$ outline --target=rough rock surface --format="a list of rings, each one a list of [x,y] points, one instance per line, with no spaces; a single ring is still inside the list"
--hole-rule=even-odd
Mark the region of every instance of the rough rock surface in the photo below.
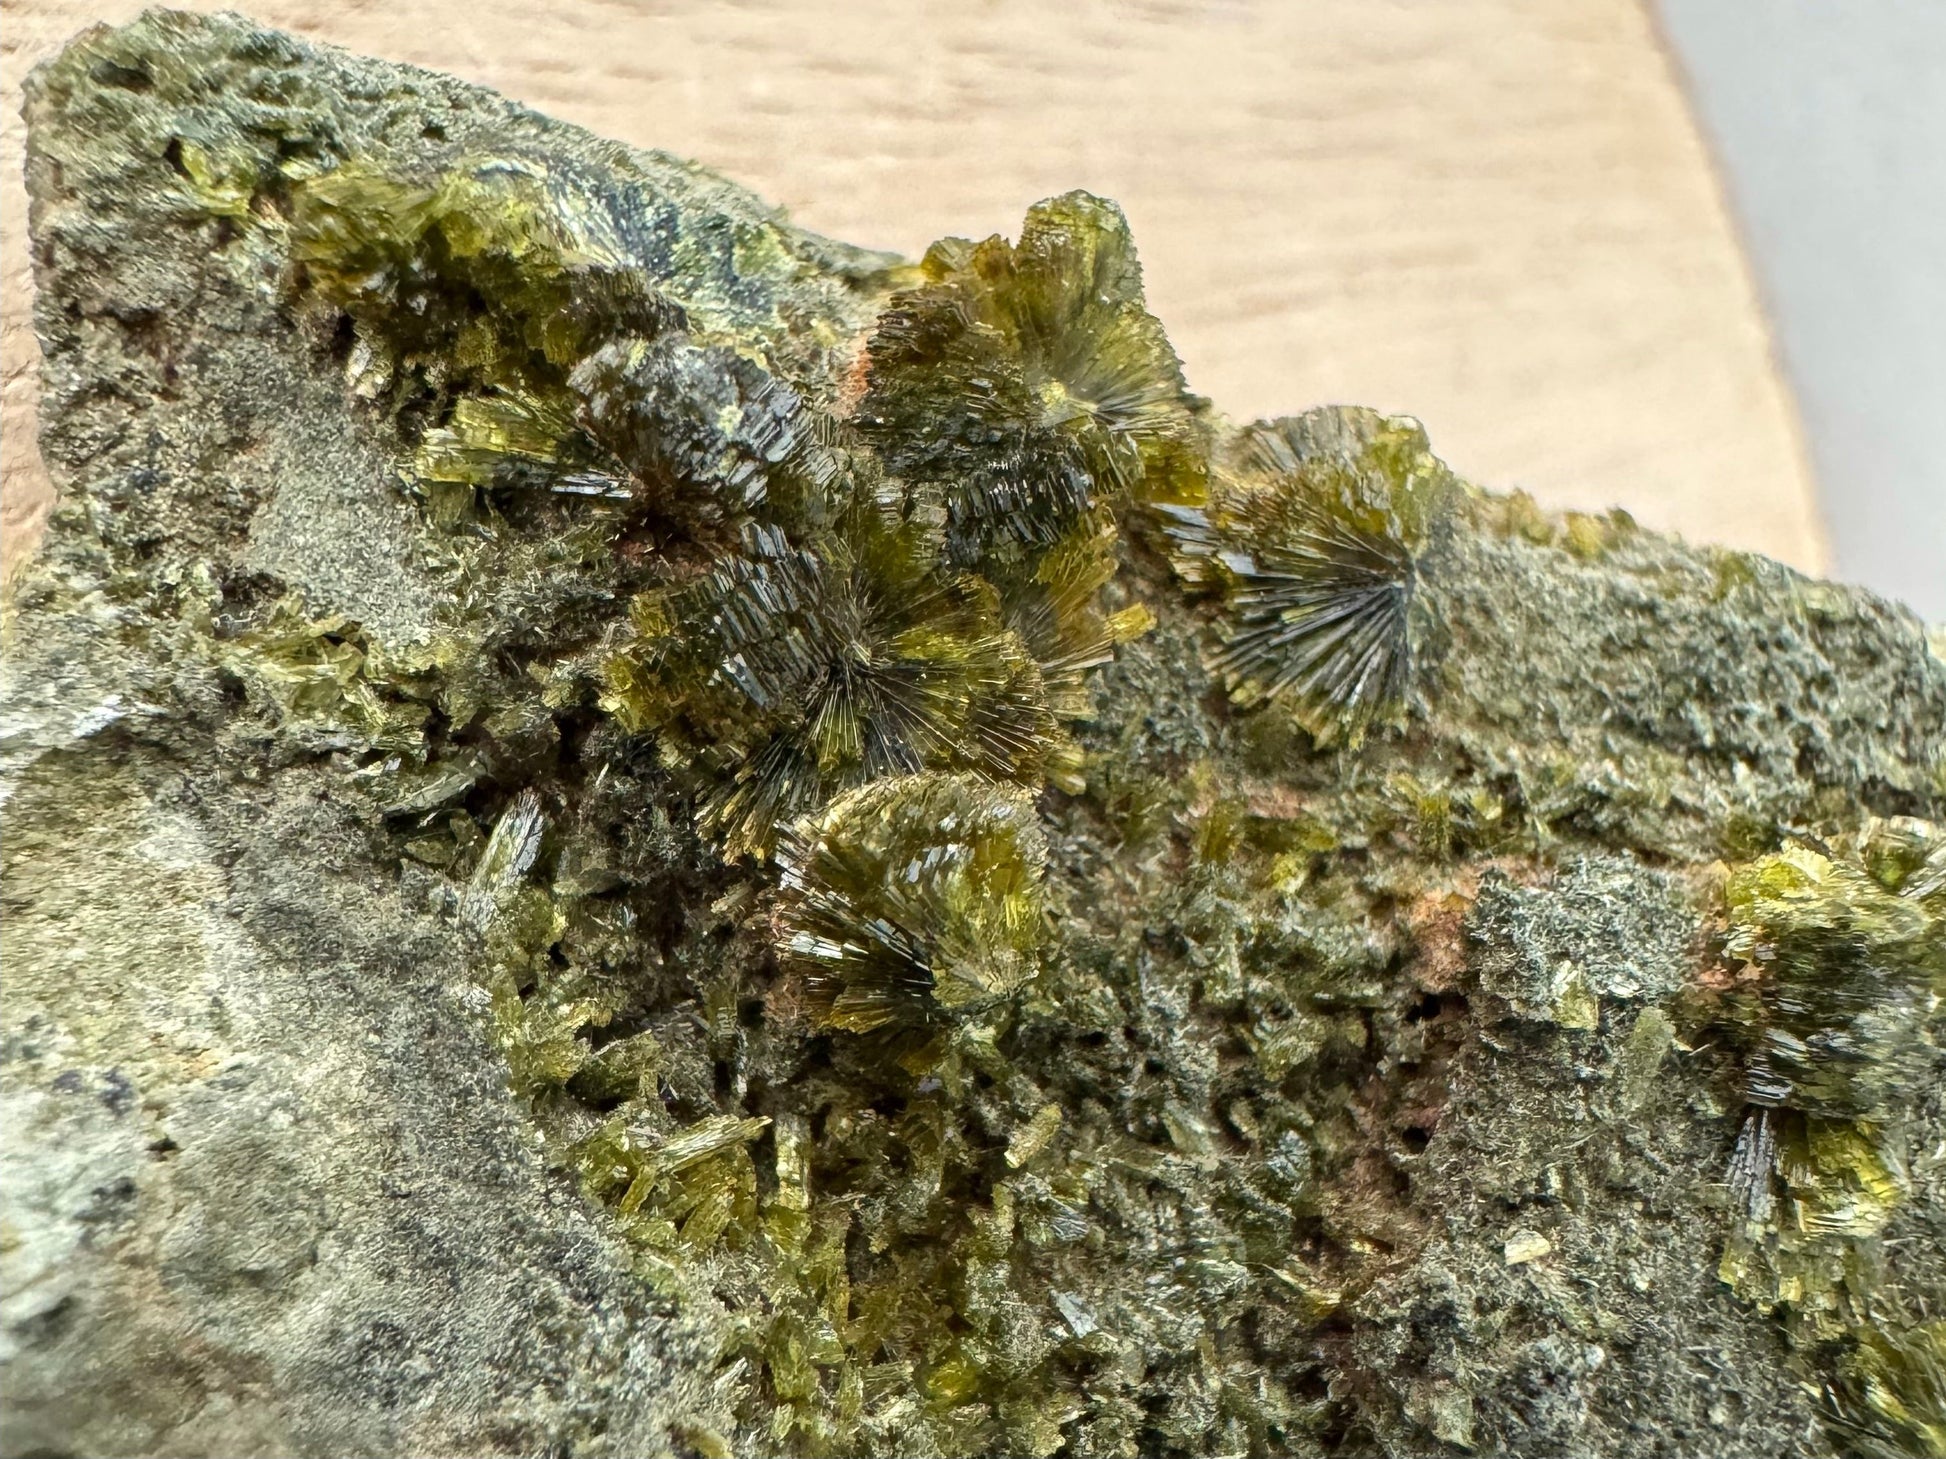
[[[1946,1245],[1939,1071],[1926,1002],[1897,1053],[1919,1082],[1855,1118],[1901,1143],[1884,1220],[1856,1222],[1839,1311],[1718,1275],[1739,1217],[1729,1175],[1748,1103],[1740,1025],[1767,1029],[1760,958],[1725,953],[1725,871],[1796,853],[1860,862],[1913,918],[1937,917],[1926,871],[1889,873],[1888,827],[1946,868],[1946,669],[1908,613],[1754,558],[1685,548],[1608,519],[1559,522],[1476,491],[1429,529],[1410,617],[1418,668],[1395,725],[1335,746],[1316,720],[1230,706],[1204,652],[1212,615],[1172,580],[1165,537],[1130,521],[1116,597],[1154,616],[1093,674],[1094,713],[1073,731],[1086,772],[1040,792],[1061,990],[984,1033],[1033,1096],[966,1095],[979,1178],[947,1193],[970,1210],[835,1248],[863,1294],[885,1243],[966,1242],[950,1352],[752,1327],[792,1280],[748,1253],[789,1246],[791,1141],[838,1142],[835,1084],[881,1079],[833,1033],[787,1045],[769,927],[770,872],[718,867],[665,809],[690,803],[585,701],[564,690],[522,724],[440,698],[441,748],[401,751],[391,719],[359,730],[263,690],[281,611],[364,655],[335,685],[466,642],[539,685],[577,613],[625,621],[642,539],[611,538],[594,568],[569,516],[448,520],[408,478],[428,427],[361,379],[358,343],[292,269],[293,194],[351,161],[407,172],[478,154],[537,156],[644,224],[615,247],[711,346],[683,357],[713,390],[711,413],[656,427],[700,459],[714,420],[743,475],[764,470],[765,410],[857,410],[859,348],[911,269],[803,233],[697,167],[616,148],[445,78],[304,46],[239,20],[157,15],[81,39],[29,88],[45,452],[65,494],[46,546],[9,603],[5,757],[3,1451],[9,1454],[596,1454],[835,1452],[1829,1454],[1867,1430],[1882,1452],[1925,1452],[1924,1427],[1872,1426],[1843,1395],[1872,1335],[1939,1312]],[[664,1151],[717,1118],[749,1118],[753,1185],[708,1237],[601,1187],[583,1157],[620,1094],[589,1094],[593,1054],[577,1044],[558,1074],[474,895],[531,782],[564,819],[602,794],[597,761],[645,786],[639,832],[596,877],[549,840],[556,908],[662,899],[659,962],[585,1022],[654,1031]],[[1101,1238],[1033,1237],[1031,1203],[1072,1176]],[[1869,950],[1912,944],[1921,977],[1939,921],[1855,934]],[[873,1083],[869,1111],[934,1096]],[[1232,429],[1184,396],[1207,437]],[[873,1221],[868,1172],[848,1200]],[[766,370],[795,396],[749,393]]]

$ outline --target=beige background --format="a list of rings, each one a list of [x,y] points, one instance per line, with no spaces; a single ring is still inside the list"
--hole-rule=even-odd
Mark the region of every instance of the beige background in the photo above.
[[[1032,200],[1081,185],[1122,201],[1145,259],[1151,303],[1183,355],[1192,386],[1237,417],[1349,400],[1419,415],[1447,459],[1472,478],[1563,506],[1626,505],[1647,523],[1822,568],[1824,545],[1790,407],[1711,166],[1641,0],[854,0],[818,5],[772,0],[342,0],[258,0],[258,19],[357,50],[452,71],[602,133],[702,159],[755,188],[821,232],[915,254],[937,235],[1011,231]],[[0,42],[6,91],[0,208],[4,278],[4,520],[6,558],[17,561],[52,499],[31,438],[34,383],[18,106],[25,69],[91,20],[123,20],[141,8],[118,0],[7,0]]]

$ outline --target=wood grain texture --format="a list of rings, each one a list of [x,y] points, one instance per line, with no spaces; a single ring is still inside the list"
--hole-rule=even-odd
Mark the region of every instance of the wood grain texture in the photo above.
[[[706,161],[783,205],[803,224],[848,240],[916,253],[936,236],[1011,231],[1035,199],[1081,185],[1123,202],[1143,254],[1151,302],[1183,356],[1192,386],[1238,418],[1348,400],[1419,415],[1456,469],[1490,486],[1526,488],[1551,506],[1626,506],[1648,524],[1764,552],[1814,571],[1826,560],[1811,482],[1751,283],[1703,146],[1640,0],[1068,0],[856,0],[820,5],[761,0],[258,0],[256,18],[320,40],[453,72],[598,132]],[[31,436],[35,381],[18,110],[24,70],[92,20],[125,20],[141,7],[118,0],[9,0],[0,49],[7,93],[0,220],[4,276],[4,551],[17,561],[52,500]]]

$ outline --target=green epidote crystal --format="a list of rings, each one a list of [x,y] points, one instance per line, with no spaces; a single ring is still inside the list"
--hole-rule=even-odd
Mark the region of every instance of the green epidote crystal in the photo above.
[[[1321,744],[1340,737],[1356,745],[1374,723],[1394,719],[1404,708],[1411,667],[1410,600],[1430,518],[1453,490],[1453,477],[1431,453],[1418,423],[1364,411],[1324,411],[1301,417],[1257,424],[1244,432],[1207,508],[1176,507],[1170,515],[1179,571],[1190,584],[1217,590],[1229,611],[1209,661],[1240,705],[1283,700]]]
[[[811,237],[701,168],[609,147],[448,82],[303,48],[237,20],[158,16],[81,41],[34,90],[50,454],[74,499],[18,597],[25,650],[50,686],[9,801],[9,1062],[44,1130],[47,1206],[85,1192],[84,1236],[7,1247],[75,1266],[80,1298],[9,1326],[39,1418],[22,1452],[275,1452],[301,1433],[344,1452],[1039,1456],[1941,1452],[1946,904],[1946,666],[1905,614],[1750,556],[1684,548],[1617,515],[1558,517],[1457,481],[1410,419],[1336,407],[1240,427],[1188,392],[1115,205],[1077,192],[1032,207],[1014,240],[942,241],[913,266]],[[129,1148],[134,1215],[96,1165]]]
[[[1749,1096],[1759,1107],[1796,1109],[1826,1118],[1879,1122],[1895,1117],[1933,1068],[1927,1029],[1936,1002],[1946,990],[1946,933],[1933,911],[1940,893],[1915,867],[1901,866],[1900,852],[1918,853],[1928,840],[1945,849],[1946,840],[1928,826],[1906,823],[1881,840],[1878,826],[1867,827],[1852,862],[1797,845],[1738,870],[1728,885],[1731,932],[1725,951],[1759,971],[1764,1016],[1750,1064]],[[1868,855],[1877,863],[1878,876],[1862,864]]]
[[[1047,929],[1042,896],[1044,845],[1030,803],[966,778],[922,776],[884,780],[844,796],[794,834],[781,860],[785,898],[780,919],[780,958],[804,983],[804,998],[822,1024],[856,1033],[980,1012],[1005,1000],[1033,980]]]
[[[701,822],[733,855],[765,851],[781,822],[815,809],[839,791],[882,777],[928,769],[976,771],[996,781],[1036,784],[1051,759],[1068,754],[1036,665],[1019,635],[1007,629],[993,585],[940,562],[936,535],[867,499],[854,505],[834,528],[800,547],[777,529],[753,527],[741,545],[698,579],[636,600],[633,644],[609,662],[607,702],[632,730],[659,730],[665,749],[701,770]]]
[[[424,431],[413,469],[430,492],[538,479],[561,491],[614,490],[611,462],[577,430],[563,377],[600,343],[619,335],[653,335],[682,317],[644,279],[611,212],[542,161],[509,157],[472,160],[430,180],[396,177],[352,164],[300,181],[294,191],[291,255],[320,295],[345,309],[354,327],[351,366],[356,388],[374,395],[431,391],[430,407],[441,419]]]
[[[1160,501],[1198,499],[1206,472],[1201,432],[1175,356],[1159,323],[1143,306],[1139,266],[1125,220],[1114,204],[1078,191],[1038,205],[1028,213],[1018,241],[945,239],[926,253],[918,288],[895,295],[869,344],[869,386],[858,419],[893,473],[936,491],[946,506],[952,551],[962,560],[976,561],[1007,543],[1041,547],[1061,540],[1100,503],[1133,496]]]
[[[1745,1090],[1752,1107],[1732,1160],[1732,1185],[1744,1209],[1723,1256],[1723,1275],[1740,1293],[1766,1305],[1783,1305],[1822,1337],[1838,1336],[1851,1313],[1871,1314],[1869,1271],[1877,1242],[1911,1189],[1905,1125],[1918,1097],[1937,1079],[1941,1060],[1931,1032],[1946,986],[1946,920],[1939,916],[1946,835],[1921,821],[1872,822],[1823,851],[1796,845],[1737,870],[1728,881],[1729,955],[1745,961],[1756,982]]]
[[[1870,1459],[1946,1453],[1946,1322],[1934,1321],[1892,1334],[1869,1330],[1861,1333],[1856,1351],[1844,1362],[1839,1379],[1826,1387],[1830,1409],[1851,1451]]]

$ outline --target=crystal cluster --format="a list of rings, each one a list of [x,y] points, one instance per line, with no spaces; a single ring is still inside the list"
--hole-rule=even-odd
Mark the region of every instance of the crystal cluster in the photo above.
[[[348,625],[285,614],[232,648],[231,669],[286,728],[361,747],[409,857],[457,881],[515,1088],[670,1302],[716,1313],[745,1442],[801,1453],[1311,1453],[1416,1426],[1464,1446],[1492,1411],[1455,1386],[1403,1400],[1319,1378],[1360,1350],[1355,1316],[1427,1236],[1374,1162],[1414,1171],[1451,1094],[1443,1074],[1476,1019],[1501,1019],[1609,1071],[1619,1120],[1654,1103],[1656,1070],[1681,1038],[1731,1028],[1748,1102],[1722,1279],[1823,1349],[1830,1420],[1910,1447],[1938,1405],[1935,1330],[1869,1309],[1867,1259],[1907,1189],[1900,1112],[1932,1067],[1931,1019],[1941,990],[1938,833],[1919,820],[1878,823],[1821,852],[1771,826],[1727,886],[1734,992],[1666,1003],[1681,970],[1583,969],[1558,950],[1625,938],[1633,869],[1577,869],[1601,936],[1534,921],[1509,875],[1568,842],[1633,844],[1576,762],[1402,751],[1441,689],[1440,646],[1470,628],[1450,541],[1522,540],[1587,563],[1630,548],[1627,519],[1572,518],[1565,538],[1527,502],[1490,500],[1455,479],[1411,420],[1340,408],[1236,428],[1187,392],[1115,205],[1078,192],[1032,208],[1016,240],[948,241],[864,280],[876,318],[816,367],[731,321],[764,315],[767,297],[670,291],[682,247],[627,193],[533,158],[489,156],[416,178],[346,164],[292,186],[291,286],[369,409],[391,422],[427,522],[453,544],[451,633],[413,657],[373,655]],[[1421,964],[1459,884],[1475,895],[1481,1013]],[[1217,737],[1181,728],[1186,705],[1143,701],[1159,653],[1199,645],[1165,682],[1202,684]],[[1526,1228],[1497,1246],[1507,1266],[1544,1266],[1555,1243]],[[1448,879],[1467,857],[1498,858],[1484,885]],[[1400,1006],[1399,969],[1419,967],[1420,1006]],[[1097,719],[1098,688],[1113,674],[1119,710]],[[1686,915],[1670,892],[1655,935]]]

